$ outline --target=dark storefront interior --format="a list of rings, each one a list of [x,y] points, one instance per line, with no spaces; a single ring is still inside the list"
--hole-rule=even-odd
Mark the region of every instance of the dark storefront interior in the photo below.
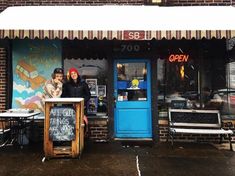
[[[69,64],[81,65],[85,67],[94,67],[98,72],[94,73],[94,68],[88,75],[82,74],[85,79],[90,78],[97,78],[98,85],[106,85],[107,95],[112,96],[112,75],[113,60],[123,58],[131,58],[136,59],[141,58],[150,59],[152,64],[155,64],[156,70],[152,70],[152,80],[157,79],[157,85],[151,87],[157,91],[157,103],[152,104],[158,107],[159,117],[163,117],[172,100],[181,100],[186,101],[185,108],[206,109],[219,109],[222,115],[229,115],[234,113],[234,97],[233,68],[234,68],[232,52],[228,50],[225,39],[197,40],[164,40],[158,41],[154,40],[148,41],[121,41],[115,40],[111,41],[103,40],[76,40],[70,41],[66,39],[63,43],[63,54],[65,71]],[[157,78],[153,78],[154,72],[157,72]],[[108,105],[113,104],[104,98]],[[109,72],[111,76],[107,76]]]
[[[234,96],[233,69],[233,58],[231,52],[226,49],[226,40],[219,40],[211,39],[213,40],[189,41],[171,41],[167,42],[169,47],[165,47],[165,52],[158,60],[158,105],[159,115],[164,116],[165,109],[171,105],[171,100],[180,100],[185,101],[185,108],[202,109],[218,109],[224,117],[232,117],[231,114],[234,114]]]

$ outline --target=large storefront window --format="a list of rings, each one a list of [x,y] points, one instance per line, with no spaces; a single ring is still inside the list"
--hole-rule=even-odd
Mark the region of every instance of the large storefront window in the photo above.
[[[106,54],[106,51],[109,51],[110,46],[112,46],[110,41],[98,40],[88,40],[86,39],[82,40],[78,40],[63,40],[63,66],[65,73],[71,68],[74,67],[77,69],[83,81],[87,83],[90,89],[91,97],[85,106],[86,106],[86,112],[88,116],[93,117],[107,117],[108,113],[108,105],[107,101],[108,89],[108,62]]]
[[[168,41],[173,45],[168,45],[167,52],[157,59],[158,71],[158,104],[159,116],[165,117],[168,107],[178,108],[203,109],[215,109],[219,110],[223,116],[231,115],[235,114],[235,64],[232,57],[228,57],[225,40],[213,40],[207,41],[201,40],[203,41],[190,41],[186,42],[178,41]]]
[[[66,73],[70,68],[74,67],[77,68],[80,75],[83,81],[86,81],[90,89],[91,97],[89,101],[88,101],[86,105],[87,111],[87,115],[90,116],[102,116],[107,115],[107,72],[108,64],[106,59],[95,59],[97,60],[89,59],[81,59],[77,58],[79,59],[65,59],[64,62],[64,69]]]

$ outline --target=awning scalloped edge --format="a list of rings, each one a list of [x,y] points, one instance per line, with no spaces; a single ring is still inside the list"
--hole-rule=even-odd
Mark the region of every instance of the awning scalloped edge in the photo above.
[[[150,31],[134,31],[126,30],[108,31],[96,30],[98,31],[90,30],[0,30],[0,39],[4,39],[6,38],[13,39],[17,38],[22,39],[26,38],[33,39],[39,38],[37,39],[61,39],[61,40],[66,38],[71,40],[76,39],[82,40],[86,38],[90,40],[95,39],[101,40],[104,39],[111,40],[115,39],[120,40],[150,40],[155,39],[160,40],[164,38],[170,40],[174,38],[177,39],[200,39],[211,39],[213,38],[220,39],[224,38],[229,39],[235,37],[235,30],[172,30]]]

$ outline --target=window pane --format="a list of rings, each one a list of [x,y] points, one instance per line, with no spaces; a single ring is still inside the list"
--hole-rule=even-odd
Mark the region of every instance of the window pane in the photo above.
[[[147,68],[146,63],[118,63],[117,66],[117,81],[118,97],[118,101],[146,101],[147,99],[147,79]]]
[[[203,109],[212,109],[219,110],[223,117],[224,116],[229,115],[230,119],[234,113],[235,115],[235,48],[231,51],[226,51],[226,44],[225,40],[204,40],[200,41],[169,41],[165,51],[159,58],[157,61],[158,89],[158,105],[159,117],[168,115],[163,113],[166,113],[169,107],[175,105],[173,102],[178,101],[180,105],[184,106],[184,108]],[[232,53],[234,54],[227,54]]]

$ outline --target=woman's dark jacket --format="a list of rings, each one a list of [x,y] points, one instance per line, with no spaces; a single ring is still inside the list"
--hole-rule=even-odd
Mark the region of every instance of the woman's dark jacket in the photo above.
[[[76,83],[72,80],[69,81],[63,84],[63,90],[61,98],[62,97],[79,97],[84,98],[85,104],[86,105],[88,100],[89,100],[91,95],[90,92],[89,88],[86,82],[80,80],[79,79],[77,83]]]

